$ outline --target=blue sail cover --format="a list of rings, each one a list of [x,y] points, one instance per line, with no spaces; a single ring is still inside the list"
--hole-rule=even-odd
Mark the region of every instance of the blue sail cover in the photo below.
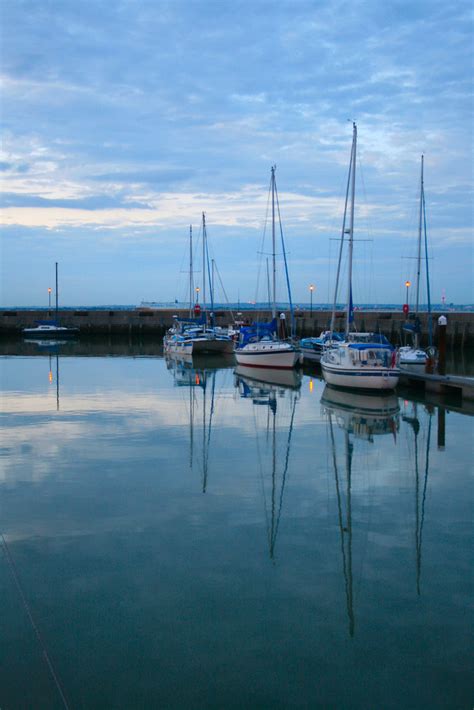
[[[245,326],[240,328],[239,347],[241,348],[252,342],[257,342],[263,339],[271,339],[277,334],[277,320],[273,319],[270,323],[255,323],[249,326]]]

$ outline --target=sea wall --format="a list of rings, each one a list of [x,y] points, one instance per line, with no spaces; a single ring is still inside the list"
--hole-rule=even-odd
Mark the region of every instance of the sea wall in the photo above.
[[[137,308],[132,310],[59,310],[59,318],[61,325],[78,327],[81,338],[101,338],[122,337],[136,339],[145,338],[160,339],[173,320],[173,316],[186,317],[188,312],[173,310]],[[393,344],[398,345],[405,342],[403,327],[406,318],[402,312],[388,311],[366,311],[360,310],[355,313],[356,330],[382,332]],[[55,311],[3,309],[0,313],[0,338],[19,338],[23,328],[34,326],[37,321],[55,317]],[[443,312],[447,319],[447,341],[449,347],[474,347],[474,312]],[[329,311],[313,310],[313,312],[305,311],[297,311],[295,315],[297,337],[317,335],[329,327],[331,316]],[[420,315],[421,327],[421,345],[428,344],[428,314],[424,313]],[[226,325],[232,320],[228,311],[216,311],[216,320],[218,325]],[[436,343],[438,317],[442,313],[432,313],[431,317],[434,338]],[[336,330],[344,330],[344,313],[338,313],[336,317]],[[255,312],[247,311],[240,316],[242,320],[250,322],[255,316]],[[260,312],[257,317],[263,321],[271,316],[268,312]],[[290,315],[288,311],[285,317],[289,325]]]

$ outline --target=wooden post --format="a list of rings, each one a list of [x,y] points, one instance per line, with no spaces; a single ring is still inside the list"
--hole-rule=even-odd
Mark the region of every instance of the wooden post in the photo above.
[[[441,315],[438,319],[438,374],[442,375],[446,375],[446,340],[447,320],[445,316]]]
[[[438,407],[438,424],[437,441],[437,445],[439,450],[444,450],[445,446],[445,420],[446,410],[442,407]]]

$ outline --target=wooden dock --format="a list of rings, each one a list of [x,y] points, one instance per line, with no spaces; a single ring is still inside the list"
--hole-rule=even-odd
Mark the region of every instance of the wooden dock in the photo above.
[[[461,376],[402,372],[399,382],[402,386],[415,387],[420,387],[425,389],[425,391],[440,394],[447,394],[456,395],[464,400],[474,400],[474,378]]]

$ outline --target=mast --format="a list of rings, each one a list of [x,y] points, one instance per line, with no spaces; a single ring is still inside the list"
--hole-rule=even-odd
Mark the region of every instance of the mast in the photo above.
[[[206,309],[206,254],[207,240],[205,218],[205,214],[203,211],[202,216],[202,229],[203,233],[202,237],[203,245],[203,289],[202,303],[203,311],[207,310]]]
[[[56,321],[58,321],[58,262],[56,262],[55,265],[55,305],[56,317]]]
[[[337,302],[337,297],[339,286],[339,282],[341,266],[343,245],[346,231],[345,224],[346,226],[347,209],[349,194],[351,176],[352,156],[352,147],[351,150],[351,159],[348,173],[345,198],[344,212],[341,236],[338,259],[333,305],[331,317],[330,332],[333,333],[335,326],[335,318]]]
[[[272,319],[276,319],[276,264],[275,241],[275,174],[276,166],[272,166],[271,171],[272,206],[272,287],[273,291],[272,298]]]
[[[352,272],[353,250],[354,213],[355,201],[355,185],[356,163],[357,129],[355,122],[353,124],[353,139],[351,157],[351,200],[350,215],[349,238],[348,280],[347,308],[346,317],[346,336],[348,335],[352,318]]]
[[[432,346],[432,329],[431,308],[430,285],[429,272],[428,251],[426,221],[426,210],[424,188],[424,178],[422,184],[422,200],[423,218],[424,240],[425,260],[427,295],[428,317],[428,327],[429,345]]]
[[[418,236],[417,261],[416,295],[415,314],[418,314],[419,306],[420,275],[421,271],[421,250],[422,234],[423,212],[423,180],[424,158],[422,154],[421,159],[421,166],[420,189],[419,219]]]
[[[193,299],[194,295],[193,278],[193,260],[192,237],[192,226],[191,224],[189,229],[190,243],[190,250],[189,273],[189,316],[191,319],[193,312]]]

